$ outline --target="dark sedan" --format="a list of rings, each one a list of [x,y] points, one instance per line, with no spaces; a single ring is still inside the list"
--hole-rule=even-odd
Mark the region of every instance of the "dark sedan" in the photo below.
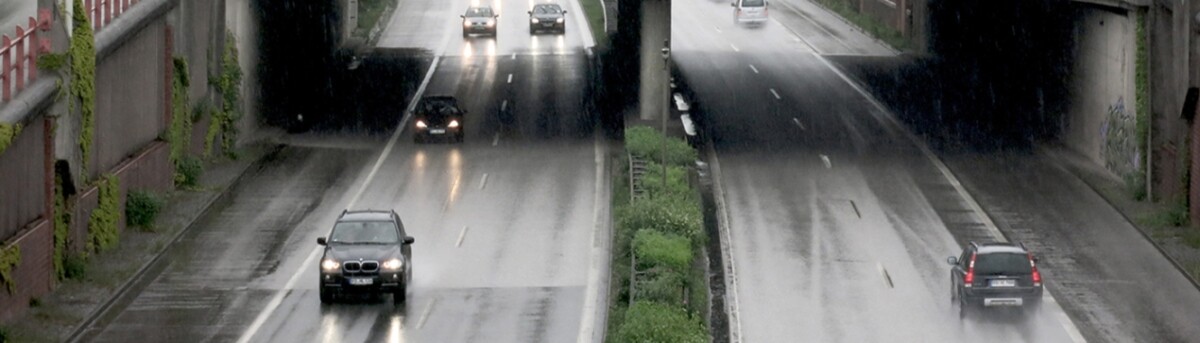
[[[463,27],[462,31],[463,37],[467,37],[471,34],[483,34],[492,36],[496,36],[497,30],[497,20],[499,15],[495,13],[491,7],[485,6],[475,6],[469,8],[464,15],[459,15],[463,20]]]
[[[428,96],[421,98],[413,112],[414,132],[414,142],[422,143],[434,138],[449,138],[457,142],[463,142],[465,133],[463,120],[466,111],[460,108],[457,99],[451,96]]]
[[[530,16],[530,33],[533,34],[540,30],[549,30],[561,33],[565,33],[565,14],[568,13],[559,6],[561,5],[550,3],[535,5],[532,10],[527,12]]]

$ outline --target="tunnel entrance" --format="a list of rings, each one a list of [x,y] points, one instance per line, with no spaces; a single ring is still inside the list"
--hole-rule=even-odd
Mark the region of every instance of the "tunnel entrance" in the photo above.
[[[978,148],[1029,147],[1033,141],[1056,139],[1061,131],[1068,104],[1069,86],[1068,80],[1075,55],[1074,32],[1079,15],[1078,4],[1065,0],[1014,1],[961,0],[937,0],[929,2],[929,55],[892,58],[831,57],[862,80],[906,122],[915,130],[934,139],[934,145],[963,144]]]
[[[398,49],[377,49],[355,54],[354,50],[341,46],[343,7],[340,0],[300,1],[281,1],[257,0],[253,4],[260,28],[258,73],[261,89],[262,124],[287,129],[294,132],[315,129],[358,129],[374,132],[385,132],[394,129],[403,115],[403,109],[428,66],[431,56],[426,51]]]

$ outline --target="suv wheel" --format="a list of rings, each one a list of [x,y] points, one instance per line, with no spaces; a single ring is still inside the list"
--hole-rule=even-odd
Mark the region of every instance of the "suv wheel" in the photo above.
[[[394,305],[400,305],[405,303],[407,299],[406,300],[407,290],[407,285],[402,285],[399,289],[393,293],[393,299]]]
[[[322,284],[319,288],[320,300],[322,304],[329,304],[333,302],[334,298],[333,291],[329,290]]]

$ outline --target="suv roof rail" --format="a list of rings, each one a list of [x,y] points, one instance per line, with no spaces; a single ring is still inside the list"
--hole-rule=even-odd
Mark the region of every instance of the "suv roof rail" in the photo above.
[[[980,244],[974,241],[970,241],[969,244],[977,249],[980,247]]]

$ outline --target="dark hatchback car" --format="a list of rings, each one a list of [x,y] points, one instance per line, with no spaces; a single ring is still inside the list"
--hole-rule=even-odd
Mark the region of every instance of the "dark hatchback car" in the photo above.
[[[319,267],[319,294],[322,303],[332,303],[336,296],[346,294],[393,294],[394,304],[405,303],[407,287],[412,279],[411,246],[415,239],[406,235],[404,227],[398,215],[393,211],[366,210],[362,211],[344,211],[337,220],[328,237],[317,238],[317,243],[325,247]]]
[[[964,250],[960,257],[949,257],[948,262],[953,266],[951,270],[951,300],[959,305],[961,318],[978,309],[996,307],[1012,307],[1021,308],[1029,312],[1036,312],[1040,307],[1043,291],[1043,287],[1041,275],[1037,268],[1037,260],[1024,246],[1010,243],[993,243],[979,244],[972,241]]]
[[[464,116],[466,111],[460,108],[457,99],[451,96],[427,96],[420,99],[413,112],[413,120],[415,128],[413,140],[419,144],[434,138],[449,138],[456,142],[463,142],[465,134],[463,124]]]
[[[530,16],[530,33],[533,34],[540,30],[550,30],[561,33],[565,33],[565,14],[568,13],[557,4],[550,3],[548,4],[538,4],[534,6],[532,10],[527,12]]]

